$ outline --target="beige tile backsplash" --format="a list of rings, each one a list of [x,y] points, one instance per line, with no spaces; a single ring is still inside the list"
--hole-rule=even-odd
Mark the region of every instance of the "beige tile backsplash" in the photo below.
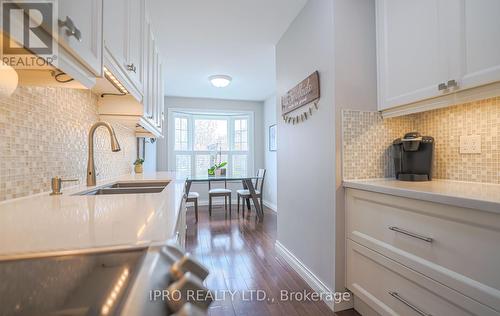
[[[404,131],[413,131],[413,121],[411,117],[402,117],[386,119],[382,119],[380,113],[376,112],[367,112],[348,110],[343,110],[343,165],[344,179],[361,179],[394,177],[394,170],[391,155],[391,144],[394,139],[401,137]]]
[[[345,179],[355,179],[389,177],[394,176],[392,161],[390,154],[390,148],[392,141],[410,131],[417,131],[424,135],[434,136],[435,140],[435,157],[433,174],[434,178],[477,182],[500,183],[500,97],[483,100],[396,118],[382,119],[377,112],[343,111],[343,169]],[[481,135],[481,154],[460,154],[460,137],[465,135]]]
[[[15,93],[9,98],[0,99],[0,201],[50,191],[50,177],[59,176],[66,178],[78,178],[82,184],[85,180],[88,148],[87,144],[88,132],[91,125],[99,120],[97,112],[97,96],[87,90],[45,87],[18,87]],[[105,179],[131,172],[133,162],[136,156],[136,142],[133,131],[118,124],[113,124],[122,150],[116,153],[110,151],[109,137],[106,130],[101,128],[95,134],[95,150],[96,170],[99,174],[97,179]]]

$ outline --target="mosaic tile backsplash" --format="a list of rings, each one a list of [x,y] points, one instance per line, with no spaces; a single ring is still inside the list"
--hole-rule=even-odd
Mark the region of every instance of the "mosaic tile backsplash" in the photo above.
[[[97,96],[90,91],[64,88],[40,87],[19,87],[11,97],[0,99],[0,201],[50,191],[50,179],[55,176],[70,179],[76,178],[83,184],[85,180],[88,150],[87,139],[90,126],[99,120],[97,109]],[[132,164],[136,156],[136,142],[133,131],[118,124],[113,125],[122,150],[116,153],[111,152],[107,131],[102,128],[98,129],[95,136],[95,157],[98,179],[112,178],[132,171]]]
[[[382,119],[378,112],[343,111],[343,170],[345,179],[356,179],[393,177],[394,173],[390,149],[392,141],[410,131],[417,131],[424,135],[433,136],[435,140],[435,157],[433,174],[434,178],[464,181],[496,183],[500,183],[500,97],[497,97],[395,118]],[[460,154],[460,136],[481,135],[481,154]]]
[[[343,110],[343,165],[344,179],[362,179],[394,177],[394,169],[391,157],[391,145],[393,140],[401,136],[404,131],[413,131],[413,122],[411,117],[402,117],[383,119],[379,112],[367,112],[348,110]]]

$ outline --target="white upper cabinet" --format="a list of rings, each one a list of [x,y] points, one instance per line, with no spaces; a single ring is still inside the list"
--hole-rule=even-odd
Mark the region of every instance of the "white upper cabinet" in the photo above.
[[[144,60],[143,64],[145,65],[144,72],[144,99],[143,97],[144,115],[145,119],[161,134],[162,126],[162,120],[164,112],[163,105],[163,79],[161,55],[158,48],[154,33],[148,18],[145,19],[144,36],[143,42],[144,44]]]
[[[144,93],[143,89],[144,73],[143,61],[144,47],[142,44],[144,33],[144,23],[145,15],[144,0],[104,0],[104,38],[105,56],[104,61],[105,65],[110,62],[114,63],[112,69],[117,72],[121,79],[126,81],[122,83],[130,90],[133,89],[133,94],[141,103]]]
[[[460,88],[469,88],[490,83],[496,81],[500,80],[500,1],[496,0],[465,0],[463,9],[460,16],[463,27],[463,33],[462,40],[464,49],[461,55],[462,63]]]
[[[439,95],[438,85],[447,79],[447,69],[445,56],[443,56],[439,30],[439,0],[378,0],[377,5],[377,32],[379,109],[382,110],[390,107],[413,102]]]
[[[159,93],[160,83],[159,85],[160,66],[159,53],[158,49],[155,49],[154,58],[154,68],[153,89],[154,93],[153,114],[153,121],[156,127],[159,127],[159,101],[160,101],[159,97]]]
[[[128,39],[126,49],[126,69],[129,73],[131,80],[139,90],[143,91],[145,76],[145,68],[143,64],[143,57],[145,50],[143,43],[143,39],[145,31],[145,0],[127,0],[127,34]]]
[[[500,81],[500,21],[500,0],[418,0],[377,0],[377,47],[378,69],[378,96],[379,110],[385,110],[404,105],[410,107],[418,102],[418,111],[428,109],[434,106],[452,105],[458,99],[445,97],[455,92],[495,82]],[[426,103],[434,105],[427,107]]]
[[[119,67],[125,68],[126,62],[126,57],[125,55],[127,46],[126,29],[127,25],[126,6],[123,0],[104,0],[104,44],[106,49],[112,56]]]
[[[96,76],[102,76],[102,38],[103,16],[103,4],[102,0],[66,0],[58,2],[59,28],[59,43],[81,63]]]
[[[154,90],[154,68],[155,46],[155,41],[153,33],[151,27],[150,23],[146,23],[146,30],[146,59],[145,57],[147,67],[146,71],[145,92],[145,97],[143,103],[144,105],[145,115],[149,120],[153,119]]]

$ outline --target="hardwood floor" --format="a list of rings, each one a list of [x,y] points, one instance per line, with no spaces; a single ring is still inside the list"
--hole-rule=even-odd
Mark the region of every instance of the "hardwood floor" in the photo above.
[[[309,287],[292,268],[278,256],[274,249],[274,245],[276,238],[276,214],[266,208],[264,223],[255,223],[255,212],[253,208],[250,217],[246,213],[246,218],[242,219],[233,208],[232,218],[226,217],[223,206],[214,206],[211,219],[208,215],[208,207],[199,207],[199,222],[195,223],[194,209],[190,207],[187,214],[187,226],[186,249],[193,254],[210,269],[210,273],[205,282],[207,287],[212,290],[217,299],[212,304],[209,310],[209,315],[285,315],[289,316],[320,315],[355,316],[360,314],[352,310],[334,314],[324,302],[302,301],[284,301],[280,299],[280,290],[313,292]],[[260,300],[265,295],[266,299]]]

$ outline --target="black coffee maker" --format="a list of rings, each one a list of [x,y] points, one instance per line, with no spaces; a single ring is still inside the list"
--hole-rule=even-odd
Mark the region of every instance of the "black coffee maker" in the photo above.
[[[393,141],[393,155],[396,179],[404,181],[428,181],[432,180],[432,170],[434,146],[434,138],[430,136],[422,136],[417,132],[412,132],[404,135],[404,138],[399,138]]]

